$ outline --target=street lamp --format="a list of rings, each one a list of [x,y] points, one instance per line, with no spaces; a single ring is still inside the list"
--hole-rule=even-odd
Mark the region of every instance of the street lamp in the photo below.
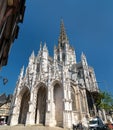
[[[6,85],[8,81],[8,79],[1,76],[0,75],[0,79],[3,81],[3,85]]]

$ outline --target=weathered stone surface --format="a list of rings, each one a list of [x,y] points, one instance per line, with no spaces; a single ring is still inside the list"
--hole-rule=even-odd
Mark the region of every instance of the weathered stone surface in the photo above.
[[[91,110],[95,114],[94,104],[90,91],[98,91],[98,87],[96,81],[94,70],[88,66],[87,60],[84,54],[81,55],[81,60],[78,64],[76,61],[76,55],[74,50],[69,43],[65,30],[63,22],[61,24],[61,31],[59,39],[58,46],[54,48],[54,58],[50,57],[48,51],[46,44],[44,46],[40,45],[40,49],[37,56],[35,56],[34,51],[30,56],[28,65],[24,75],[24,67],[21,71],[14,94],[14,98],[12,102],[10,117],[10,125],[16,125],[20,123],[27,125],[34,125],[38,124],[45,125],[53,127],[57,126],[67,128],[72,128],[73,124],[77,125],[76,124],[83,120],[87,122],[86,115],[91,116]]]

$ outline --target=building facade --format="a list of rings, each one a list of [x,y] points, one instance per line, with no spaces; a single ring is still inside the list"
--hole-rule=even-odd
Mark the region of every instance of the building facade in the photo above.
[[[14,93],[11,107],[10,118],[10,125],[14,125],[21,124],[30,125],[41,124],[49,126],[57,126],[67,128],[72,128],[72,125],[80,122],[78,121],[82,121],[85,126],[88,118],[96,114],[96,109],[93,98],[90,92],[98,92],[98,87],[95,76],[94,69],[88,65],[86,57],[82,52],[81,57],[81,61],[77,63],[76,58],[76,54],[74,48],[70,44],[65,30],[63,21],[61,21],[60,30],[60,35],[58,41],[58,46],[54,48],[54,54],[53,58],[49,56],[49,53],[46,44],[42,47],[42,44],[40,44],[40,49],[37,55],[35,57],[34,51],[30,56],[28,65],[24,73],[24,66],[21,70],[16,86]]]
[[[3,94],[1,95],[0,96],[0,125],[8,124],[7,123],[10,111],[10,107],[11,103],[12,95],[5,96],[7,95]]]
[[[10,48],[11,48],[11,46],[14,41],[18,36],[19,29],[19,25],[18,24],[23,22],[25,7],[25,0],[0,0],[0,69],[7,64],[8,57]]]

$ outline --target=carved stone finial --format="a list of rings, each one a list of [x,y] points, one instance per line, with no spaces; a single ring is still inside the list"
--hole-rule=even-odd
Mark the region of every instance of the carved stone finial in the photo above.
[[[34,51],[32,51],[30,58],[29,56],[29,61],[33,60],[35,57]]]
[[[82,59],[86,58],[85,54],[82,52],[81,56],[81,60]]]
[[[84,53],[82,52],[81,56],[81,60],[83,65],[88,66],[87,61],[87,59]]]
[[[40,43],[40,52],[42,49],[42,40]]]
[[[44,44],[43,50],[48,51],[46,44],[46,41]]]
[[[18,78],[20,80],[23,78],[24,74],[24,66],[23,66],[20,71],[20,74]]]

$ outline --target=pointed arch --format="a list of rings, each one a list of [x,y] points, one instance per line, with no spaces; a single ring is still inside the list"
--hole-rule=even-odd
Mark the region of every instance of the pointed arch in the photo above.
[[[55,115],[56,125],[60,127],[64,126],[63,125],[63,88],[60,83],[56,81],[55,83],[54,81],[53,92],[54,96],[53,94],[55,109]]]
[[[18,95],[18,96],[22,97],[25,92],[28,91],[30,92],[29,88],[26,84],[26,86],[22,86],[20,91]]]
[[[85,112],[86,108],[85,110],[85,102],[84,97],[85,99],[83,92],[80,90],[79,89],[80,95],[80,99],[81,111],[84,112]]]
[[[35,101],[36,99],[35,104],[36,102],[35,111],[35,119],[34,120],[35,124],[40,124],[45,125],[46,117],[46,106],[47,92],[47,88],[45,84],[41,82],[40,83],[36,85],[33,91],[34,91],[35,95]]]
[[[88,106],[89,112],[92,117],[94,114],[94,106],[92,96],[90,91],[86,90],[86,95]]]
[[[20,101],[20,108],[18,120],[18,124],[25,124],[26,122],[27,117],[27,113],[29,109],[30,93],[30,92],[28,88],[29,87],[24,86],[26,87],[22,87],[24,88],[20,91],[19,97]]]
[[[75,111],[76,111],[77,107],[76,109],[76,97],[74,96],[76,96],[74,88],[71,86],[71,93],[72,105],[72,110]]]
[[[57,84],[62,87],[62,83],[58,80],[54,80],[52,83],[53,88],[56,84]]]
[[[40,82],[38,83],[33,87],[31,91],[34,92],[38,92],[39,88],[43,86],[44,87],[47,89],[47,87],[44,82]]]

